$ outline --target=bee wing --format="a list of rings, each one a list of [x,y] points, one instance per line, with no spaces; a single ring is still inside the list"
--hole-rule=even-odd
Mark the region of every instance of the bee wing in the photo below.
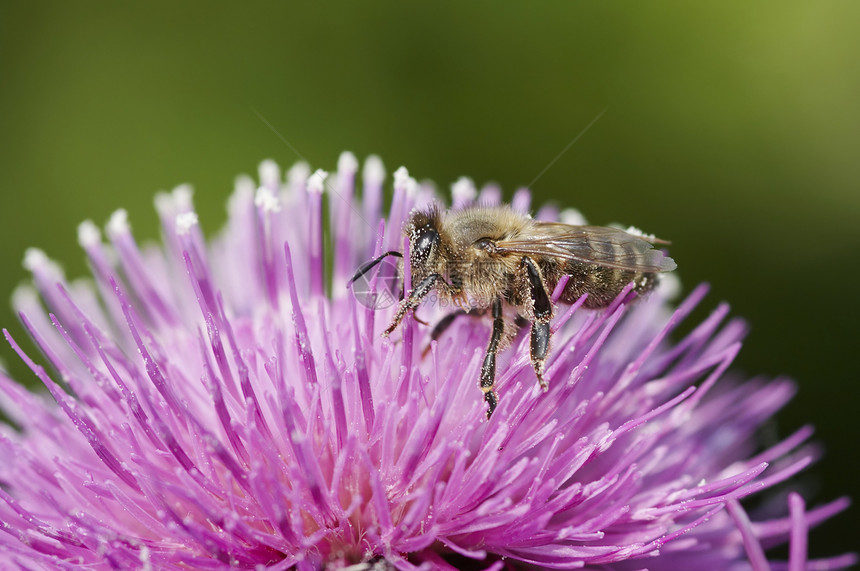
[[[509,239],[496,242],[496,252],[553,257],[560,259],[638,272],[656,272],[671,271],[676,268],[675,262],[659,250],[655,249],[650,241],[616,228],[592,226],[574,226],[557,223],[535,222],[530,231]]]

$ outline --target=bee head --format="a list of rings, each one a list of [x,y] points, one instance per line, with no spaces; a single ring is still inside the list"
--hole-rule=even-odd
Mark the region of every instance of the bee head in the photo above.
[[[412,214],[407,224],[406,231],[410,241],[410,264],[413,279],[420,279],[433,272],[439,253],[441,238],[438,230],[439,218],[439,210],[434,208],[428,211],[421,212],[417,211]]]

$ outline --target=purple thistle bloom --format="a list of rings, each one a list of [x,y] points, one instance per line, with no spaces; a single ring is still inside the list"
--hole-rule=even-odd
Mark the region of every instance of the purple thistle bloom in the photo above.
[[[547,366],[549,393],[539,390],[528,357],[528,336],[520,334],[499,358],[496,381],[501,404],[488,422],[477,381],[490,327],[488,319],[459,319],[434,343],[429,330],[408,317],[390,340],[379,336],[396,308],[360,302],[344,285],[362,261],[404,244],[399,230],[411,209],[434,199],[432,187],[416,183],[402,168],[395,174],[393,202],[386,222],[380,222],[384,171],[378,158],[367,159],[360,200],[353,186],[359,163],[345,152],[333,177],[297,164],[283,181],[274,163],[262,163],[259,185],[241,177],[229,202],[228,226],[209,244],[202,236],[187,187],[156,198],[165,245],[138,248],[122,210],[110,218],[105,244],[93,223],[81,224],[79,238],[92,266],[93,283],[67,283],[58,267],[35,249],[25,256],[35,284],[14,296],[22,321],[53,368],[50,373],[28,357],[7,331],[6,339],[47,387],[53,399],[30,393],[0,374],[1,405],[18,429],[0,425],[0,567],[27,569],[378,569],[537,568],[646,569],[838,569],[855,563],[854,555],[807,561],[807,530],[847,507],[846,498],[808,510],[794,492],[749,514],[739,501],[788,480],[815,458],[808,426],[763,451],[756,446],[755,431],[791,398],[795,386],[787,379],[742,381],[726,373],[746,328],[721,305],[689,334],[673,343],[671,333],[706,294],[699,286],[674,310],[667,301],[672,280],[636,304],[623,294],[604,312],[562,307],[553,325],[553,348]],[[499,201],[500,191],[462,179],[454,187],[454,204]],[[768,562],[764,549],[789,541],[789,561]],[[451,309],[429,304],[418,309],[422,319],[435,324]],[[529,210],[529,192],[518,191],[511,204],[523,212]],[[561,216],[547,207],[537,214],[547,220]],[[326,261],[326,238],[334,260]]]

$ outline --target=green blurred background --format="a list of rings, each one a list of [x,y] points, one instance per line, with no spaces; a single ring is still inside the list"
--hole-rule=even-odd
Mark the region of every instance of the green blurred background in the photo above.
[[[746,374],[790,375],[800,383],[800,394],[780,416],[775,431],[784,436],[807,421],[814,422],[827,453],[817,467],[797,480],[815,504],[849,493],[859,499],[858,368],[860,147],[860,3],[853,0],[692,2],[686,1],[586,1],[563,3],[442,2],[406,8],[399,2],[262,6],[159,2],[133,7],[116,3],[4,3],[0,11],[0,235],[2,239],[0,293],[5,299],[27,277],[20,263],[26,247],[41,246],[75,278],[87,270],[76,240],[76,224],[89,217],[102,224],[116,207],[126,207],[139,240],[159,237],[151,198],[156,191],[190,181],[204,229],[213,233],[225,220],[224,203],[238,172],[256,173],[258,161],[269,157],[288,167],[299,157],[257,116],[262,116],[314,166],[333,170],[341,150],[380,154],[390,172],[404,164],[416,178],[432,178],[444,189],[460,175],[500,182],[507,194],[528,183],[605,107],[607,113],[532,186],[538,201],[551,200],[581,209],[592,223],[629,222],[669,239],[686,290],[705,280],[714,286],[698,318],[723,299],[750,322],[751,332],[736,366]],[[812,554],[831,554],[856,548],[860,518],[855,507],[813,534]],[[5,346],[0,353],[17,379],[30,384],[35,379]],[[23,338],[18,322],[4,302],[0,322]]]

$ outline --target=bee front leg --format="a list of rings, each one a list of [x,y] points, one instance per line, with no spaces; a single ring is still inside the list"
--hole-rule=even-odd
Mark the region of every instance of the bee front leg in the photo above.
[[[421,302],[433,289],[438,281],[445,283],[440,274],[435,273],[429,275],[420,281],[418,285],[412,290],[408,296],[401,301],[397,311],[391,323],[383,333],[384,336],[387,336],[396,329],[408,311],[418,306]]]
[[[502,311],[502,302],[500,297],[497,297],[492,306],[493,324],[493,328],[491,336],[481,369],[481,374],[480,387],[484,394],[484,400],[488,403],[487,418],[490,418],[498,403],[497,395],[494,390],[496,363],[496,355],[500,341],[504,331],[504,323]]]
[[[553,313],[553,307],[544,285],[540,270],[530,258],[524,257],[522,262],[529,282],[531,299],[533,303],[534,320],[532,324],[530,350],[531,362],[541,387],[545,392],[549,389],[544,377],[544,368],[550,344],[550,323]]]

